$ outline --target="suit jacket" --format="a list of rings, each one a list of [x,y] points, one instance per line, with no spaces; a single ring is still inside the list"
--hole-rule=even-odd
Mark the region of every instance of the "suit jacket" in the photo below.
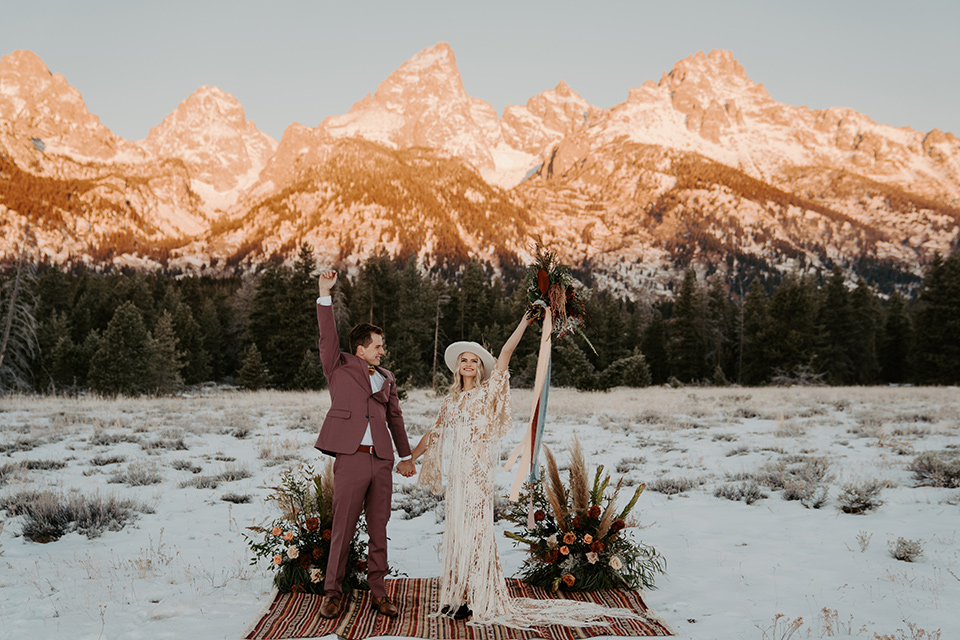
[[[369,422],[376,455],[381,459],[394,460],[393,443],[401,457],[409,456],[411,452],[399,403],[395,376],[389,371],[380,367],[376,368],[385,378],[382,388],[377,394],[372,391],[367,362],[360,357],[340,351],[332,306],[317,304],[317,317],[320,332],[319,349],[323,372],[328,382],[331,399],[331,407],[321,427],[315,448],[329,455],[340,453],[356,453]]]

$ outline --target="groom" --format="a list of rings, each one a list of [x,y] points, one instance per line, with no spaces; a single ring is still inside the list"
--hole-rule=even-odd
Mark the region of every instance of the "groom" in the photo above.
[[[341,613],[343,601],[342,585],[349,548],[361,510],[365,511],[369,537],[368,560],[368,580],[374,609],[390,618],[398,616],[398,608],[386,595],[384,577],[388,571],[386,525],[391,513],[393,444],[401,458],[396,470],[407,478],[416,473],[399,404],[396,381],[391,372],[378,366],[384,353],[382,329],[368,323],[360,323],[349,333],[350,354],[340,351],[332,305],[331,291],[337,280],[337,272],[328,270],[320,274],[317,307],[320,358],[331,396],[331,407],[321,427],[315,448],[335,457],[332,535],[324,585],[325,596],[319,612],[323,618],[335,618]]]

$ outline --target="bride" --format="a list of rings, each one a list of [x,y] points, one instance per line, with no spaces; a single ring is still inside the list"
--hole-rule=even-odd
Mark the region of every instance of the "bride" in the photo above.
[[[438,495],[445,494],[441,476],[446,475],[446,524],[442,539],[443,556],[439,598],[442,613],[478,624],[499,624],[516,628],[555,624],[567,626],[583,626],[602,622],[601,617],[639,617],[631,611],[569,600],[540,600],[510,597],[498,556],[493,522],[494,466],[499,460],[499,440],[513,425],[508,366],[511,357],[531,319],[526,313],[496,358],[476,342],[456,342],[445,350],[445,362],[453,373],[453,384],[442,404],[434,426],[419,442],[412,453],[413,461],[425,455],[419,482]]]

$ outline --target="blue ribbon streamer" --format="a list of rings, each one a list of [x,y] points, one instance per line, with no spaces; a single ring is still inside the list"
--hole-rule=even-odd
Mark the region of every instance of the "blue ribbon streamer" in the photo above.
[[[540,468],[538,462],[539,452],[542,442],[549,391],[552,369],[552,352],[548,360],[545,379],[541,393],[537,418],[537,425],[536,434],[531,459],[531,468],[529,482],[534,483],[540,481]]]

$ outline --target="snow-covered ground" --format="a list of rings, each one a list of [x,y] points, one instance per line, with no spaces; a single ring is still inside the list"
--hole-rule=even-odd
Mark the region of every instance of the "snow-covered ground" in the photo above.
[[[920,452],[960,450],[960,393],[956,388],[656,389],[595,393],[552,389],[546,438],[563,466],[574,432],[580,437],[590,468],[600,464],[629,483],[648,483],[635,511],[640,527],[627,530],[664,554],[668,572],[645,598],[681,638],[784,640],[793,621],[803,618],[793,638],[960,639],[960,490],[917,486],[908,467]],[[0,400],[0,501],[30,490],[131,499],[151,510],[123,528],[91,539],[75,532],[43,545],[22,537],[23,518],[0,514],[0,638],[140,639],[237,638],[271,596],[271,574],[265,566],[251,566],[243,528],[275,516],[272,505],[263,500],[285,466],[318,458],[310,447],[329,402],[327,393],[217,392],[191,397],[121,400],[6,397]],[[432,511],[408,520],[398,509],[389,524],[391,565],[411,577],[437,575],[441,525]],[[824,469],[828,494],[820,509],[783,499],[784,491],[761,487],[768,497],[749,504],[714,496],[717,487],[750,485],[733,474],[775,475],[777,460],[790,469]],[[837,509],[843,488],[878,479],[882,506],[863,515],[846,514]],[[432,422],[440,401],[429,391],[416,391],[402,404],[413,442]],[[517,427],[502,449],[511,450],[529,413],[530,391],[513,391]],[[910,564],[893,558],[889,549],[900,538],[919,542],[923,554]],[[524,553],[502,537],[500,552],[508,576],[520,566]],[[409,498],[401,489],[413,481],[395,475],[395,504]],[[215,489],[183,484],[224,474]],[[140,487],[115,481],[126,477],[157,481]],[[223,501],[226,494],[251,496],[249,504]],[[652,488],[688,488],[671,496]],[[510,473],[498,476],[505,492]]]

